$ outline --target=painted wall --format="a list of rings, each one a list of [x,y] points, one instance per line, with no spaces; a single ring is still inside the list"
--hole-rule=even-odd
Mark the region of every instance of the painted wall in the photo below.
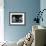
[[[4,30],[5,40],[10,41],[17,41],[21,38],[25,36],[28,32],[32,30],[32,25],[36,23],[33,22],[34,17],[38,16],[35,14],[35,13],[39,11],[40,7],[40,0],[4,0]],[[26,25],[22,26],[10,26],[9,23],[9,12],[26,12]]]
[[[40,25],[41,25],[46,27],[46,10],[44,11],[42,16],[44,20],[43,19],[43,23],[41,20]],[[46,9],[46,0],[41,0],[40,3],[40,7],[41,11],[44,9]]]

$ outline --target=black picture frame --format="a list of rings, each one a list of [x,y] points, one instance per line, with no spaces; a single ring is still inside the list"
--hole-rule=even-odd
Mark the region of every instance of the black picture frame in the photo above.
[[[9,12],[9,24],[12,25],[17,25],[15,26],[22,25],[26,25],[26,12]]]

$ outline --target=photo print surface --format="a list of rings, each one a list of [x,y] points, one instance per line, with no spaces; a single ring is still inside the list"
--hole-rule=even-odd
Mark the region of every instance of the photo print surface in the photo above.
[[[12,23],[22,23],[22,15],[12,15]]]

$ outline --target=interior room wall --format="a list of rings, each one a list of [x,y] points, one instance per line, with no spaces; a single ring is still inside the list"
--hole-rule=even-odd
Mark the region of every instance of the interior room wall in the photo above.
[[[40,21],[40,25],[42,25],[46,27],[46,19],[45,21],[46,17],[46,10],[44,10],[42,17],[43,17],[43,21],[44,22]],[[46,9],[46,0],[40,0],[40,10],[43,11],[41,10]]]
[[[19,40],[19,39],[24,37],[28,32],[32,30],[32,25],[36,23],[33,22],[33,19],[37,16],[36,13],[37,12],[40,10],[40,0],[4,0],[4,39],[8,41],[15,41],[15,42]],[[9,23],[9,12],[26,12],[26,25],[22,26],[10,26]]]

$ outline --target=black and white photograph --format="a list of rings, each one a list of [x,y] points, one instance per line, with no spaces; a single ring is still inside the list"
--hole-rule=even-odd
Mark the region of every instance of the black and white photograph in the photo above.
[[[24,25],[25,23],[25,13],[23,12],[10,12],[10,16],[9,17],[11,26],[12,25]]]

